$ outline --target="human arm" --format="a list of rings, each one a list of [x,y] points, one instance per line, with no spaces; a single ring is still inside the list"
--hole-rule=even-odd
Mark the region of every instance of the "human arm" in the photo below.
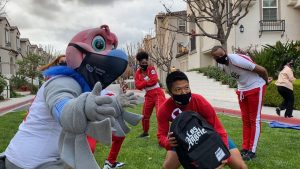
[[[157,82],[158,84],[158,76],[156,71],[154,67],[150,67],[149,73],[148,74],[149,80],[147,82],[147,87],[150,87],[156,84]]]
[[[171,146],[168,139],[169,127],[169,122],[167,118],[163,116],[163,113],[165,113],[162,108],[160,108],[157,114],[157,122],[158,124],[157,137],[159,145],[163,147],[167,150],[171,150]]]
[[[257,74],[265,80],[266,84],[268,84],[270,82],[268,76],[267,70],[263,67],[259,65],[256,65],[254,69],[253,68],[253,72],[257,73]]]
[[[292,69],[291,68],[287,71],[286,72],[286,73],[290,82],[294,82],[296,79],[294,76]]]
[[[210,124],[219,135],[224,143],[228,148],[228,140],[227,133],[225,129],[219,119],[216,113],[211,105],[202,97],[201,96],[201,101],[197,103],[199,104],[198,107],[200,107],[199,113],[200,112],[201,112],[201,116]]]
[[[148,82],[144,79],[139,77],[141,77],[141,74],[139,70],[137,72],[136,70],[135,79],[135,86],[138,90],[142,90],[146,87],[147,83]]]

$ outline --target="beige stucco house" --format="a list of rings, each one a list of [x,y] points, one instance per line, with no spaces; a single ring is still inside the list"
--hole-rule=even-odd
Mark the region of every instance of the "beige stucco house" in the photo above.
[[[259,50],[263,47],[261,46],[267,44],[273,45],[278,41],[285,42],[295,40],[300,40],[300,18],[299,20],[300,12],[300,0],[252,0],[247,16],[240,20],[239,25],[234,26],[227,41],[228,52],[233,52],[237,48],[246,49],[250,46]],[[181,69],[181,65],[185,66],[182,61],[187,62],[188,69],[203,67],[217,64],[210,58],[210,49],[215,45],[219,45],[219,42],[206,37],[202,37],[198,36],[198,37],[189,38],[190,42],[189,49],[189,53],[177,59]],[[187,26],[188,32],[194,30],[196,34],[201,33],[195,23],[188,22]],[[212,24],[211,24],[205,22],[201,24],[205,29],[212,33],[216,32],[216,27]],[[188,8],[187,13],[190,12]]]
[[[168,30],[168,29],[173,30],[178,30],[186,33],[186,24],[183,19],[179,19],[186,16],[186,11],[176,11],[178,12],[167,13],[169,14],[164,13],[160,13],[155,16],[154,25],[155,23],[155,33],[152,35],[148,35],[144,38],[143,45],[151,49],[146,51],[154,52],[154,53],[158,51],[162,53],[163,57],[168,58],[172,57],[173,58],[170,64],[170,69],[174,67],[178,69],[180,66],[177,58],[183,54],[187,52],[186,47],[188,44],[187,36],[183,34],[176,33]],[[158,65],[157,70],[161,81],[164,85],[167,72],[167,70],[162,70]],[[188,69],[182,65],[182,69],[185,71]],[[153,62],[156,67],[157,65]]]

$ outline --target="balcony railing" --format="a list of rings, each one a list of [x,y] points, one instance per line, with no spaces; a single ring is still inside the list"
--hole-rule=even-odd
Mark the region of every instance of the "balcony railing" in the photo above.
[[[282,32],[281,37],[284,35],[285,29],[285,20],[261,20],[259,21],[260,27],[260,31],[259,29],[260,34],[259,37],[263,36],[262,35],[262,32],[279,31],[281,31]]]

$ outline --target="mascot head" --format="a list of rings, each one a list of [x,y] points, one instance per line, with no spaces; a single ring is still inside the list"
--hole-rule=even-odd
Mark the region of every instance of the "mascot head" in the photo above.
[[[68,46],[66,50],[66,57],[67,65],[75,70],[82,75],[92,89],[96,82],[100,81],[102,85],[103,89],[105,88],[119,77],[125,70],[127,66],[128,62],[128,57],[123,51],[116,49],[118,42],[116,35],[112,33],[107,25],[103,25],[98,28],[90,29],[82,31],[73,37]]]

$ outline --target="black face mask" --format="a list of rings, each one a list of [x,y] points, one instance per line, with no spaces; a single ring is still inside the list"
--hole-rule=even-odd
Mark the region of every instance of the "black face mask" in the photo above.
[[[225,55],[217,59],[216,58],[216,62],[222,64],[226,64],[228,61],[228,57],[225,53]]]
[[[178,104],[182,105],[186,105],[190,102],[191,96],[191,92],[190,92],[186,94],[177,95],[173,95],[172,97],[174,101]]]
[[[292,62],[293,63],[289,63],[289,66],[292,68],[294,68],[295,64]]]
[[[76,44],[72,44],[72,43],[68,45],[74,47],[83,53],[87,54],[86,55],[81,64],[79,67],[75,69],[78,73],[82,75],[89,85],[91,89],[92,89],[97,82],[101,82],[102,88],[103,89],[104,89],[119,77],[124,72],[127,67],[128,62],[125,60],[117,57],[98,54],[87,51],[78,45]]]
[[[146,71],[148,66],[149,65],[140,65],[141,69],[144,71]]]
[[[67,63],[65,62],[61,62],[57,64],[60,66],[67,66]]]

